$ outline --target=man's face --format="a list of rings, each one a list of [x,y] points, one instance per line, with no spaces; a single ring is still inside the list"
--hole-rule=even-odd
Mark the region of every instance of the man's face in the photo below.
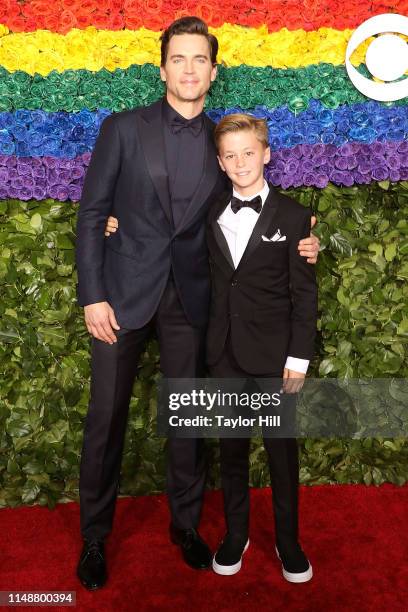
[[[263,144],[258,140],[253,130],[242,130],[235,132],[227,133],[222,136],[219,143],[219,152],[218,159],[221,167],[227,174],[233,183],[243,195],[250,195],[255,191],[262,189],[264,165],[270,161],[270,151],[269,147],[265,148]]]
[[[165,66],[160,68],[161,79],[166,82],[167,98],[170,103],[185,102],[203,102],[212,82],[216,76],[216,68],[211,63],[209,43],[204,36],[197,34],[182,34],[173,36],[169,42]]]

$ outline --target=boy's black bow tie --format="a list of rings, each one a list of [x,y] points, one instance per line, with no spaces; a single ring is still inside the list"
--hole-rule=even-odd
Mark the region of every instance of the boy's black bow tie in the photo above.
[[[171,129],[174,134],[178,133],[184,129],[188,129],[194,136],[198,136],[202,128],[203,122],[202,114],[190,120],[179,117],[175,117],[171,122]]]
[[[241,208],[246,207],[252,208],[255,212],[260,213],[262,209],[262,199],[259,195],[252,199],[248,201],[244,201],[234,196],[231,199],[231,208],[234,213],[237,213]]]

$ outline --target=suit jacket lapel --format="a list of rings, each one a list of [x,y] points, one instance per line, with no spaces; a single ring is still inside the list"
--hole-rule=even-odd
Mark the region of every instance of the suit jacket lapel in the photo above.
[[[156,103],[148,107],[141,113],[137,117],[141,143],[144,153],[148,170],[154,186],[165,214],[170,223],[173,224],[168,181],[168,175],[166,166],[164,144],[162,117],[162,99]]]
[[[207,132],[206,145],[204,156],[203,172],[198,186],[189,205],[186,210],[181,220],[179,225],[176,229],[176,234],[184,229],[194,217],[197,212],[200,208],[207,200],[216,183],[218,175],[220,171],[215,146],[213,139],[213,132],[214,126],[205,114],[204,119],[204,128]]]
[[[226,239],[218,222],[218,219],[229,203],[231,198],[231,192],[226,192],[219,199],[210,214],[210,231],[216,244],[214,248],[218,248],[221,253],[222,257],[221,259],[224,264],[228,264],[225,269],[228,275],[235,269],[230,250]],[[211,249],[211,243],[210,246],[210,251]]]
[[[257,247],[262,239],[262,235],[266,233],[278,208],[278,195],[270,184],[270,190],[263,207],[247,245],[247,246],[237,267],[237,271],[242,267]]]

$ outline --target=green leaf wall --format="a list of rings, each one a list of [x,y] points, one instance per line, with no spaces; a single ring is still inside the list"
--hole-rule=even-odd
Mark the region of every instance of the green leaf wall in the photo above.
[[[35,502],[52,507],[58,500],[77,499],[79,462],[89,389],[89,337],[83,322],[83,310],[76,305],[74,252],[77,204],[50,201],[0,201],[0,319],[0,506],[13,506]],[[342,189],[331,185],[321,191],[309,188],[290,190],[289,194],[315,211],[319,219],[318,232],[324,249],[318,262],[320,319],[317,352],[310,374],[323,377],[407,377],[408,301],[408,183],[382,183]],[[301,482],[308,484],[327,483],[404,484],[408,478],[408,441],[402,439],[350,439],[301,440]],[[158,344],[152,339],[143,356],[131,403],[122,472],[121,493],[137,495],[163,491],[165,482],[165,441],[155,436],[155,381],[158,376]],[[260,440],[254,440],[250,460],[252,485],[261,487],[270,481]],[[209,487],[219,486],[217,441],[212,440],[207,443],[209,460]]]

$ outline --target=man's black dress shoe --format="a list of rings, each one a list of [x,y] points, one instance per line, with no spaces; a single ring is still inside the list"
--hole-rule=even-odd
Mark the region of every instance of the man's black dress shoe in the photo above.
[[[77,575],[83,586],[89,590],[95,590],[101,588],[106,583],[107,577],[106,565],[104,551],[104,542],[100,540],[84,540],[84,545],[77,568]]]
[[[201,538],[197,531],[194,528],[183,530],[170,525],[170,537],[172,542],[177,545],[180,546],[184,560],[188,565],[194,569],[206,569],[210,567],[212,562],[212,555],[211,551],[205,542]]]

